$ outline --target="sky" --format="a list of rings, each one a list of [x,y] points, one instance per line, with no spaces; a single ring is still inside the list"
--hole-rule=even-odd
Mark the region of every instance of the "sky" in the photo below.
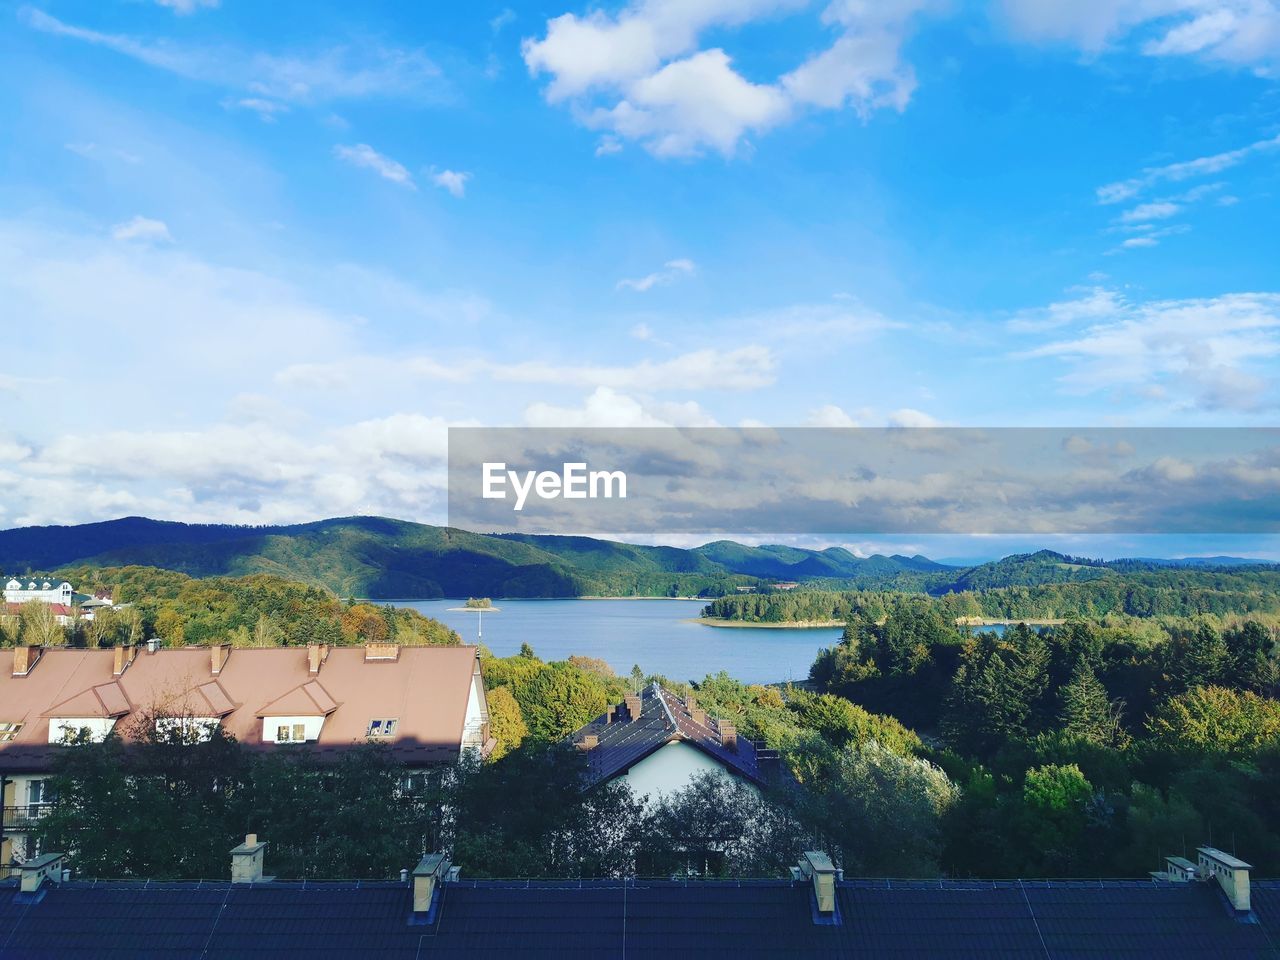
[[[274,523],[365,513],[442,523],[448,426],[1267,426],[1275,424],[1280,383],[1280,0],[635,0],[629,3],[258,3],[247,0],[40,0],[0,5],[0,405],[0,528],[140,515],[197,522]],[[1280,554],[1277,541],[1170,538],[1158,552]],[[1149,542],[1082,543],[1081,552],[1141,552]],[[842,540],[866,551],[890,542]]]

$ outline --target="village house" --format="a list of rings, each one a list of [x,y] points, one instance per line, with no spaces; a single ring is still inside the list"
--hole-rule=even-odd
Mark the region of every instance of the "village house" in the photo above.
[[[622,777],[637,796],[658,797],[685,788],[693,777],[704,772],[729,777],[759,788],[768,784],[780,768],[779,755],[739,735],[732,721],[710,717],[692,695],[683,699],[654,682],[637,693],[627,695],[622,703],[608,708],[604,714],[574,732],[570,738],[574,745],[588,754],[587,788]]]
[[[0,866],[28,861],[37,854],[31,839],[32,825],[51,808],[50,779],[56,754],[70,738],[87,736],[100,741],[114,730],[127,739],[140,723],[185,724],[205,737],[220,727],[248,748],[266,750],[285,747],[317,750],[325,754],[368,740],[388,743],[394,755],[411,773],[457,760],[467,749],[486,755],[492,749],[487,702],[475,646],[400,647],[394,644],[372,644],[361,647],[230,648],[226,647],[80,649],[13,647],[11,662],[0,667],[0,783],[3,787],[3,824],[0,838]]]

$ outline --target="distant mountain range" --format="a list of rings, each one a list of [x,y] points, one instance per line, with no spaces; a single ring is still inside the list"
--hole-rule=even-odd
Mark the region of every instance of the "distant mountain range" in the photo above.
[[[858,557],[840,546],[819,550],[773,545],[753,547],[722,539],[693,549],[639,545],[582,537],[481,534],[378,517],[353,517],[282,526],[194,525],[134,517],[73,526],[31,527],[0,531],[0,572],[8,574],[143,564],[200,576],[270,573],[331,589],[340,595],[376,598],[638,596],[716,595],[783,581],[844,588],[926,590],[931,593],[1095,579],[1128,570],[1184,566],[1201,568],[1255,565],[1263,561],[1224,557],[1182,560],[1142,559],[1103,562],[1073,559],[1047,550],[967,567],[949,566],[918,555]]]

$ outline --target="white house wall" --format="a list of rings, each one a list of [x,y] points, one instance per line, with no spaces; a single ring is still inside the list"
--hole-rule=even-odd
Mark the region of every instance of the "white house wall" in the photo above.
[[[678,740],[667,744],[634,765],[622,777],[637,797],[648,795],[651,801],[656,801],[660,796],[684,789],[696,774],[711,773],[727,778],[739,779],[710,755],[687,743]]]

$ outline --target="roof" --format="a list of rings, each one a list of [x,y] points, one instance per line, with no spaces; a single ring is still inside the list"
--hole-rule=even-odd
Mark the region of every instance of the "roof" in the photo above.
[[[69,582],[59,578],[19,576],[4,578],[4,589],[9,590],[32,591],[46,591],[60,589],[65,586],[70,586]],[[9,586],[16,582],[17,587]]]
[[[835,884],[839,924],[814,923],[812,888],[807,881],[461,881],[443,883],[428,923],[411,924],[412,885],[398,882],[290,883],[81,882],[48,885],[33,898],[20,895],[14,882],[0,883],[0,960],[159,960],[228,960],[261,957],[315,960],[362,957],[414,960],[431,957],[507,960],[515,953],[522,958],[664,960],[674,955],[743,960],[799,956],[828,958],[953,957],[1017,960],[1191,958],[1259,958],[1274,955],[1270,942],[1280,941],[1280,881],[1254,881],[1255,922],[1241,922],[1232,916],[1216,884],[1127,881],[1034,882],[850,881]]]
[[[14,741],[0,743],[0,773],[49,770],[57,747],[48,744],[49,722],[53,718],[117,717],[117,729],[126,730],[131,716],[163,714],[222,718],[222,726],[245,746],[264,748],[261,716],[268,707],[272,716],[326,716],[318,741],[309,747],[323,753],[365,740],[371,719],[397,719],[395,736],[386,741],[401,762],[416,767],[456,759],[461,748],[468,702],[477,668],[477,649],[473,646],[402,647],[398,658],[366,661],[364,647],[332,647],[315,675],[310,675],[307,647],[228,649],[222,669],[214,676],[210,648],[193,647],[140,651],[119,677],[113,676],[114,649],[46,648],[27,676],[14,677],[6,658],[14,655],[11,650],[0,651],[0,722],[24,724]]]
[[[1209,846],[1197,847],[1197,852],[1217,861],[1227,867],[1239,869],[1251,869],[1251,865],[1240,859],[1217,848]]]
[[[571,734],[571,740],[579,744],[585,736],[594,735],[598,738],[598,745],[588,750],[588,784],[592,786],[616,777],[669,742],[680,740],[697,747],[734,773],[761,786],[769,779],[761,766],[759,753],[753,741],[738,736],[735,747],[722,746],[718,722],[702,713],[697,718],[686,701],[653,682],[641,692],[641,709],[638,717],[631,717],[625,703],[613,708],[612,722],[606,722],[610,714],[603,714]]]

